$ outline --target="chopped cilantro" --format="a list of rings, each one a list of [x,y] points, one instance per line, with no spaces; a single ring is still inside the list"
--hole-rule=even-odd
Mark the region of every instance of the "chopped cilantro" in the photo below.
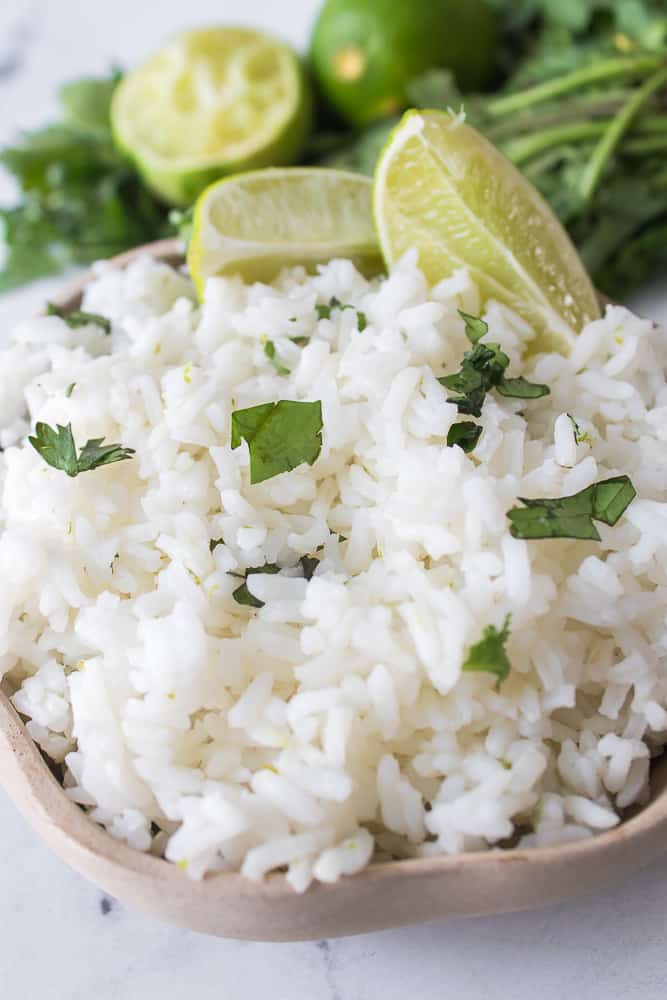
[[[333,310],[337,309],[341,311],[349,309],[355,311],[357,316],[357,328],[359,332],[363,332],[367,326],[367,319],[365,313],[356,309],[353,305],[340,302],[336,297],[332,297],[327,305],[321,304],[315,307],[317,313],[318,319],[329,319]]]
[[[482,639],[469,648],[461,670],[465,672],[489,672],[497,676],[497,687],[508,677],[511,667],[510,662],[506,652],[505,645],[509,637],[509,631],[510,615],[507,615],[500,631],[492,624],[484,628]]]
[[[459,413],[480,417],[487,392],[496,389],[501,395],[514,398],[533,399],[547,395],[550,391],[548,386],[529,382],[522,377],[505,378],[505,373],[509,365],[509,359],[497,343],[481,343],[481,339],[488,331],[488,325],[480,319],[460,311],[465,323],[465,332],[474,349],[466,352],[459,371],[453,374],[439,377],[437,381],[456,395],[448,397],[448,402],[456,403]]]
[[[322,443],[322,411],[321,402],[281,400],[262,404],[233,412],[232,421],[231,448],[236,449],[244,439],[248,444],[250,456],[250,480],[253,485],[279,474],[293,469],[304,463],[312,465],[320,454]]]
[[[83,472],[131,458],[136,450],[117,444],[102,445],[103,438],[89,439],[78,454],[70,423],[66,427],[58,424],[55,430],[45,423],[37,422],[34,436],[29,437],[29,441],[45,462],[55,468],[66,472],[67,476],[74,477]]]
[[[452,447],[458,445],[465,453],[469,453],[473,451],[481,435],[483,428],[471,421],[461,421],[452,425],[449,430],[447,436],[447,446]]]
[[[264,606],[264,602],[253,596],[247,586],[247,580],[249,576],[256,574],[276,574],[280,572],[281,567],[273,563],[267,563],[262,566],[248,568],[243,575],[244,582],[234,590],[232,595],[236,602],[244,606],[256,608],[260,608]]]
[[[110,334],[112,327],[110,320],[105,317],[98,314],[86,312],[78,310],[71,311],[67,311],[52,303],[47,303],[47,315],[52,316],[56,316],[62,320],[72,329],[90,325],[96,325],[102,328],[105,334]]]
[[[281,364],[276,355],[276,350],[274,342],[271,340],[267,340],[264,346],[264,352],[266,356],[274,366],[278,374],[285,376],[290,374],[290,369]]]
[[[574,495],[556,499],[529,499],[519,498],[524,507],[511,509],[507,515],[511,523],[510,533],[516,538],[529,539],[566,538],[600,540],[599,532],[593,522],[597,520],[610,526],[615,525],[637,494],[628,476],[621,475],[593,484]]]
[[[319,564],[319,559],[313,556],[305,555],[299,561],[303,571],[303,574],[306,580],[311,580]]]
[[[488,333],[488,324],[480,318],[458,309],[460,317],[464,320],[466,335],[473,346],[484,336]]]
[[[70,398],[71,397],[76,385],[74,382],[69,384],[66,390],[65,394],[66,398]]]
[[[309,342],[310,338],[306,336],[297,336],[290,338],[290,341],[301,347],[305,347]]]
[[[224,544],[224,539],[221,537],[216,539],[210,539],[209,545],[209,549],[212,554],[218,546]]]

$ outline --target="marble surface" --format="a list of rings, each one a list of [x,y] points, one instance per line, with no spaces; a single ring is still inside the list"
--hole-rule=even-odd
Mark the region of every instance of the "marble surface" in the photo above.
[[[533,913],[412,928],[342,940],[282,945],[221,941],[161,925],[127,910],[66,868],[35,837],[4,795],[0,792],[0,996],[68,1000],[182,1000],[234,997],[243,1000],[384,1000],[455,998],[459,1000],[562,1000],[568,991],[581,1000],[617,999],[663,1000],[667,983],[667,859],[623,883],[587,899]],[[97,0],[1,0],[0,15],[0,144],[21,129],[40,124],[54,109],[54,85],[68,77],[103,71],[113,63],[129,64],[139,59],[167,33],[186,25],[222,20],[261,24],[303,45],[318,0],[191,0],[185,5],[169,0],[153,3],[119,0],[103,5]],[[0,340],[15,319],[38,307],[53,285],[46,283],[0,299]],[[658,282],[633,304],[644,313],[667,322],[667,294]],[[11,185],[0,177],[0,199],[11,197]]]

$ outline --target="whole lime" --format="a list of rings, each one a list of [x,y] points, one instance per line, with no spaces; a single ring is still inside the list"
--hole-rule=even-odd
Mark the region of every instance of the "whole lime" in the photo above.
[[[493,16],[485,0],[335,0],[325,0],[312,32],[310,57],[314,73],[324,97],[343,119],[355,126],[363,126],[373,120],[397,113],[406,106],[406,84],[431,67],[449,68],[463,91],[482,89],[493,70],[494,30]]]

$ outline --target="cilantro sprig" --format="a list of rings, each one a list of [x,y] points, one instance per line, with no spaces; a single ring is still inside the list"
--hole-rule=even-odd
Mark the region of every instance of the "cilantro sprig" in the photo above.
[[[506,514],[511,523],[510,532],[516,538],[533,540],[538,539],[560,538],[600,540],[600,535],[593,521],[599,521],[609,526],[614,526],[636,496],[636,491],[628,475],[620,475],[595,483],[576,494],[562,498],[532,499],[519,498],[524,507],[513,508]]]
[[[321,452],[323,423],[321,402],[281,400],[238,410],[232,413],[231,448],[236,449],[244,439],[248,445],[250,456],[250,480],[253,485],[284,472],[292,470],[304,463],[312,466]]]
[[[275,343],[271,340],[267,340],[264,346],[264,352],[266,356],[278,373],[280,375],[285,376],[289,375],[291,370],[280,362],[280,361],[276,355],[276,350]]]
[[[510,634],[509,627],[511,617],[508,613],[500,630],[491,624],[483,629],[482,639],[469,647],[466,658],[462,666],[463,672],[488,672],[496,675],[498,688],[510,673],[511,665],[505,647]]]
[[[499,344],[491,342],[481,343],[482,338],[488,333],[488,326],[485,321],[464,312],[458,311],[465,323],[465,333],[474,349],[466,352],[458,372],[437,378],[441,385],[455,393],[447,401],[455,403],[460,413],[480,417],[487,392],[494,390],[506,397],[526,399],[536,399],[547,395],[551,392],[547,385],[530,382],[522,377],[506,378],[505,374],[510,362],[508,356],[502,350]]]
[[[107,335],[111,333],[112,325],[109,319],[99,314],[77,310],[67,311],[52,303],[47,303],[46,314],[49,316],[56,316],[65,322],[69,328],[74,329],[90,325],[98,325]]]
[[[89,439],[78,453],[70,423],[66,426],[58,425],[54,428],[42,422],[37,422],[34,436],[29,436],[29,441],[46,463],[73,478],[83,472],[90,471],[96,468],[132,458],[136,450],[118,444],[103,445],[104,438]]]
[[[357,328],[360,333],[366,329],[367,325],[367,318],[364,312],[356,309],[356,307],[350,304],[345,304],[335,297],[331,297],[328,304],[320,304],[315,307],[317,313],[318,319],[330,319],[332,312],[336,309],[340,311],[349,310],[355,311],[357,316]]]
[[[520,376],[508,378],[505,374],[510,362],[508,357],[496,342],[481,343],[482,338],[488,333],[488,324],[480,318],[459,309],[459,314],[464,321],[466,335],[473,349],[466,352],[458,372],[438,378],[439,383],[454,393],[447,401],[456,404],[459,413],[477,417],[481,416],[484,401],[489,391],[496,390],[500,395],[511,398],[532,399],[540,398],[550,393],[549,387],[543,384],[533,383]],[[483,429],[471,421],[461,421],[452,425],[447,435],[447,446],[459,445],[466,453],[473,452]]]

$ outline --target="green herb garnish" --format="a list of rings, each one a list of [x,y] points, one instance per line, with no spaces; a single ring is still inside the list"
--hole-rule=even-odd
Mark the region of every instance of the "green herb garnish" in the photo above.
[[[601,540],[594,522],[596,520],[613,527],[636,496],[636,491],[628,476],[622,475],[604,480],[588,487],[574,495],[557,499],[529,499],[519,498],[524,507],[511,509],[507,515],[511,523],[510,533],[516,538],[531,539],[563,538]]]
[[[0,223],[5,251],[0,269],[0,293],[37,278],[60,273],[71,266],[109,257],[170,233],[164,205],[148,191],[134,168],[114,144],[110,131],[109,110],[111,96],[120,78],[120,73],[113,73],[108,79],[82,79],[60,90],[61,115],[58,122],[38,131],[24,135],[15,146],[4,148],[0,153],[0,164],[12,174],[20,190],[19,203],[11,207],[0,207]]]
[[[532,383],[521,377],[505,379],[505,372],[509,365],[509,359],[497,343],[482,343],[480,339],[488,333],[488,325],[481,319],[460,311],[460,315],[464,319],[466,335],[473,346],[472,350],[466,352],[459,371],[455,374],[439,377],[438,382],[456,394],[447,400],[457,405],[459,413],[480,417],[487,392],[496,389],[501,395],[514,398],[533,399],[548,395],[550,391],[547,385]]]
[[[70,423],[66,427],[58,424],[55,430],[46,423],[37,422],[34,436],[29,437],[29,441],[45,462],[55,468],[64,471],[69,477],[75,477],[82,472],[90,471],[99,467],[132,458],[136,450],[117,444],[102,445],[103,438],[89,439],[78,454]]]
[[[452,425],[449,430],[447,436],[447,444],[449,447],[458,446],[466,453],[472,452],[476,445],[483,430],[482,426],[478,425],[471,421],[461,421]]]
[[[247,580],[249,576],[256,574],[276,574],[280,572],[281,567],[272,563],[267,563],[262,566],[249,568],[242,575],[244,582],[234,590],[232,595],[236,602],[242,605],[257,608],[263,607],[265,603],[252,595],[247,586]],[[233,573],[229,575],[238,576],[239,574]]]
[[[52,303],[47,303],[47,307],[46,312],[48,316],[56,316],[65,322],[69,328],[74,329],[89,325],[96,325],[102,328],[105,334],[110,334],[112,327],[111,321],[102,315],[79,310],[67,311]]]
[[[497,676],[497,687],[507,678],[511,669],[511,665],[506,652],[505,645],[509,637],[509,630],[510,617],[508,613],[500,631],[493,624],[484,628],[482,639],[470,647],[462,667],[463,672],[489,672]]]
[[[297,336],[290,338],[291,342],[301,347],[305,347],[309,342],[310,338],[306,336]]]
[[[69,384],[66,390],[65,394],[66,398],[70,398],[71,397],[76,385],[74,382]]]
[[[475,345],[480,339],[488,333],[488,324],[480,318],[465,312],[462,310],[458,310],[459,315],[464,321],[466,335],[471,344]]]
[[[320,561],[317,557],[306,555],[299,560],[299,563],[303,571],[304,578],[309,581],[311,580],[318,566]]]
[[[315,307],[317,313],[318,319],[329,319],[333,310],[337,309],[341,311],[349,309],[355,311],[357,316],[357,326],[358,332],[363,332],[367,326],[367,319],[365,313],[356,309],[353,305],[340,302],[336,297],[332,297],[327,305],[320,304]]]
[[[267,340],[264,346],[264,352],[266,356],[280,375],[286,376],[290,374],[290,369],[280,363],[276,356],[276,350],[274,342],[271,340]]]
[[[320,454],[322,443],[322,409],[320,401],[308,402],[280,400],[232,412],[231,448],[236,449],[244,439],[248,444],[250,456],[250,480],[253,485],[284,472],[294,469],[303,463],[312,465]]]
[[[221,537],[216,539],[210,539],[209,544],[209,549],[212,554],[218,546],[224,544],[224,539]]]

